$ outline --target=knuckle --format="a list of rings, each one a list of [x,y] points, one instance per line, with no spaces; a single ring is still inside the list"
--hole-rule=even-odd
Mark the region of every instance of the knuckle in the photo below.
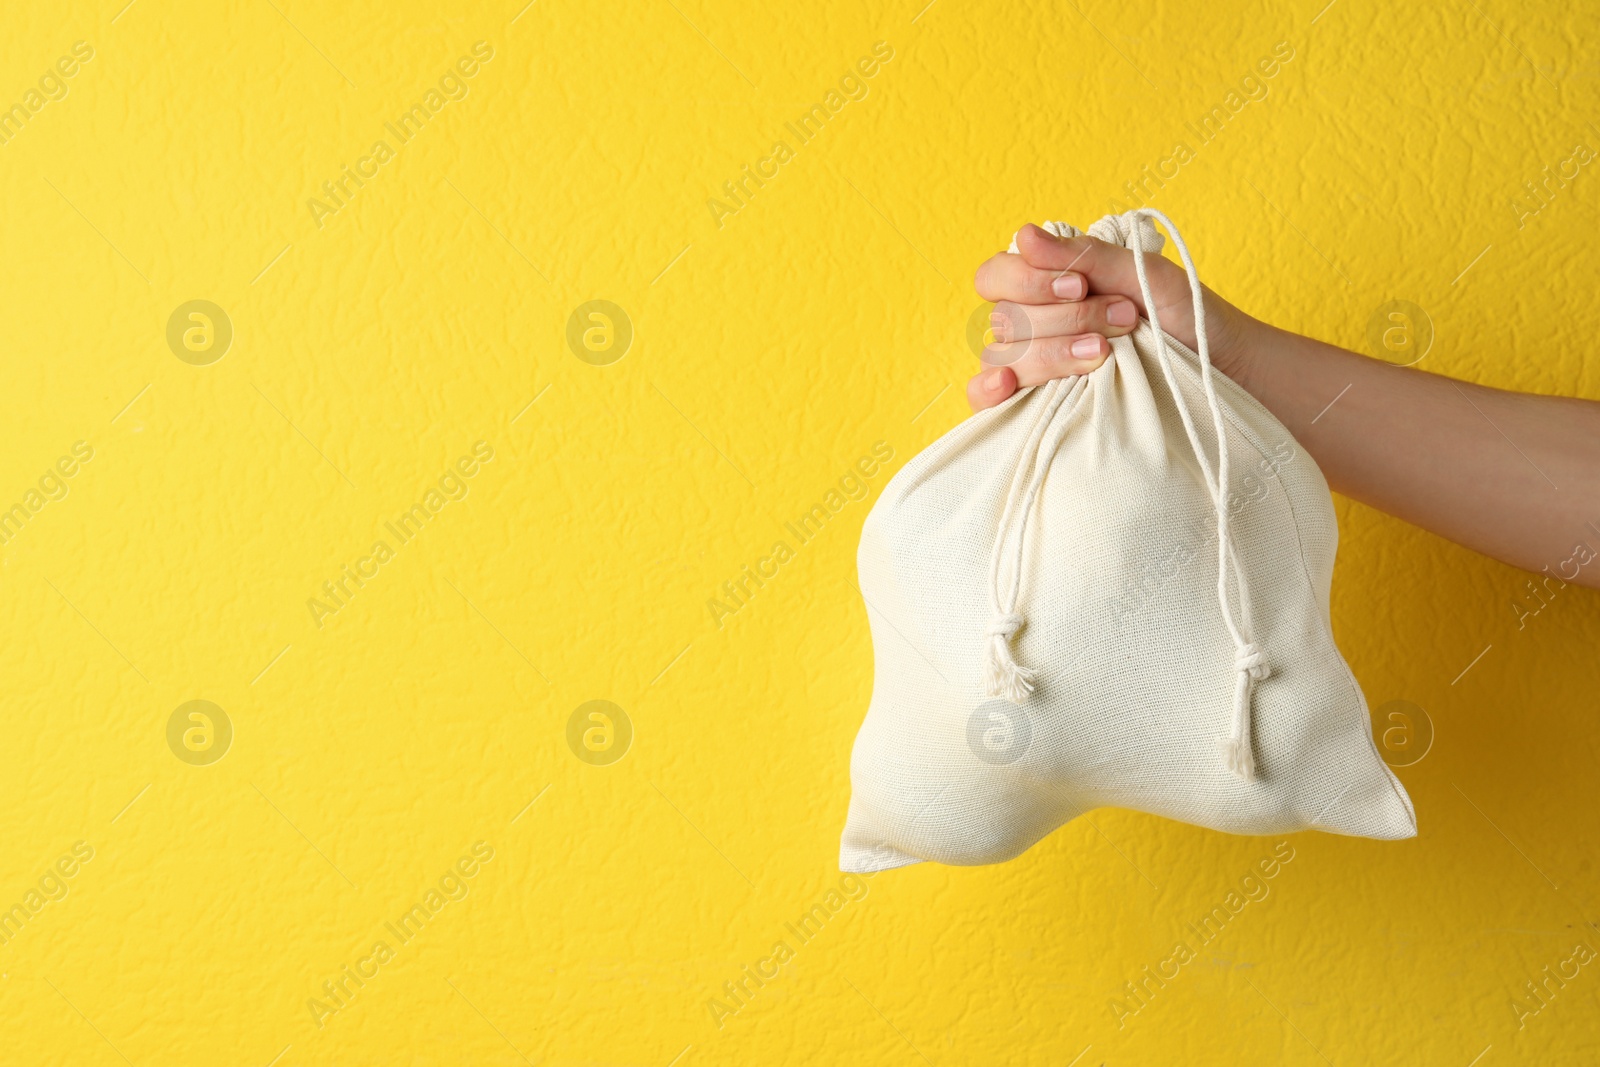
[[[1069,269],[1086,275],[1091,272],[1099,253],[1100,239],[1085,235],[1067,241],[1068,261]]]
[[[996,304],[996,312],[1002,316],[1004,323],[1005,341],[1024,341],[1034,336],[1035,332],[1032,314],[1028,306],[1008,301],[1003,301]]]
[[[1093,324],[1096,318],[1095,306],[1098,298],[1091,297],[1085,300],[1066,305],[1062,308],[1063,317],[1060,324],[1060,330],[1076,333],[1081,333],[1093,328]]]
[[[1041,361],[1050,364],[1056,364],[1066,362],[1070,356],[1070,346],[1071,338],[1064,336],[1054,336],[1041,340],[1036,347],[1036,353]]]
[[[990,311],[990,315],[988,335],[994,342],[1005,342],[1012,339],[1013,329],[1012,325],[1013,319],[1004,301],[995,301]]]
[[[1001,257],[997,255],[980,264],[975,275],[974,284],[980,295],[987,299],[993,299],[989,294],[995,291],[999,275],[1000,265],[999,261]]]
[[[973,282],[974,288],[980,296],[986,299],[988,294],[987,277],[989,268],[987,262],[979,265],[975,272]]]

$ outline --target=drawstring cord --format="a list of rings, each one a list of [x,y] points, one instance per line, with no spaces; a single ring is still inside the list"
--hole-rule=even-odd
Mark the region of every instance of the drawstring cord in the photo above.
[[[1214,387],[1201,286],[1193,261],[1178,229],[1163,213],[1144,207],[1121,217],[1132,220],[1133,234],[1129,241],[1160,368],[1198,462],[1216,514],[1218,545],[1218,604],[1234,645],[1236,681],[1229,735],[1221,744],[1226,769],[1245,781],[1255,777],[1250,708],[1255,685],[1271,673],[1265,652],[1249,639],[1249,599],[1245,574],[1233,545],[1226,496],[1230,469],[1225,422]],[[1064,402],[1084,388],[1084,379],[1076,376],[1052,381],[1042,387],[1047,399],[1032,427],[1008,493],[991,562],[991,601],[994,614],[986,633],[985,694],[1022,704],[1034,688],[1035,672],[1018,664],[1011,652],[1010,640],[1026,623],[1018,609],[1026,528],[1048,464],[1082,404],[1072,404],[1058,426],[1052,427]],[[1218,458],[1215,474],[1201,442],[1190,411],[1171,369],[1174,359],[1160,324],[1144,261],[1144,235],[1138,231],[1145,220],[1159,221],[1170,234],[1182,260],[1191,290],[1201,381],[1217,440]],[[1228,577],[1231,570],[1238,593],[1242,618],[1236,621],[1229,600]],[[1002,562],[1012,560],[1007,582],[1002,582]],[[1049,227],[1063,237],[1063,226]],[[1043,438],[1054,427],[1047,444]]]
[[[1158,220],[1170,234],[1182,260],[1191,291],[1201,381],[1217,439],[1218,459],[1215,477],[1171,368],[1173,358],[1160,324],[1139,240],[1132,243],[1136,270],[1148,318],[1157,343],[1158,360],[1213,500],[1217,521],[1218,553],[1218,603],[1235,648],[1236,685],[1230,732],[1222,744],[1226,768],[1244,781],[1255,777],[1250,708],[1254,685],[1271,674],[1266,655],[1248,636],[1248,591],[1244,572],[1232,542],[1227,494],[1230,461],[1225,422],[1214,388],[1202,291],[1191,256],[1177,228],[1162,212],[1146,208],[1132,212],[1137,227],[1144,219]],[[1235,621],[1228,597],[1228,572],[1232,570],[1244,619]]]
[[[1041,443],[1067,399],[1082,389],[1082,378],[1056,379],[1042,386],[1046,400],[1032,427],[1009,490],[991,560],[990,586],[993,615],[987,631],[987,652],[985,670],[985,693],[1020,705],[1034,689],[1034,672],[1018,664],[1012,654],[1010,640],[1026,621],[1016,609],[1020,594],[1026,527],[1047,467],[1046,457],[1052,456],[1071,421],[1071,415],[1082,405],[1073,405],[1047,445]],[[1009,581],[1003,581],[1002,570],[1008,547],[1012,549]]]

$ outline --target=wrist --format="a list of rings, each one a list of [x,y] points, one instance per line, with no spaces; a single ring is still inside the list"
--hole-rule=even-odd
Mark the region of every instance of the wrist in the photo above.
[[[1249,380],[1257,366],[1259,355],[1266,347],[1265,336],[1271,327],[1239,310],[1208,291],[1208,347],[1213,366],[1249,392],[1254,393]]]

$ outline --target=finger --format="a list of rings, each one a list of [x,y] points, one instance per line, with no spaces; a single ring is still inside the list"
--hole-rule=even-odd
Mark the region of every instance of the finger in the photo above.
[[[1019,254],[1001,253],[980,264],[975,279],[975,286],[980,296],[987,301],[1011,301],[1030,304],[1048,304],[1081,299],[1088,292],[1088,285],[1082,273],[1031,267]]]
[[[980,375],[1002,370],[1011,372],[1018,388],[1036,385],[1058,378],[1087,374],[1099,368],[1111,354],[1110,342],[1100,333],[1088,333],[1075,336],[1059,336],[990,345],[984,349],[981,359],[988,369]]]
[[[1008,367],[998,366],[985,369],[969,381],[967,388],[967,395],[970,407],[975,412],[995,406],[1012,396],[1018,387],[1015,373]]]
[[[1138,320],[1138,310],[1129,298],[1114,294],[1090,296],[1081,301],[1046,305],[1030,305],[1004,301],[996,304],[990,319],[991,333],[997,342],[1015,342],[1038,338],[1095,332],[1108,336],[1121,336],[1132,332]]]
[[[1193,299],[1184,267],[1153,252],[1144,256],[1150,290],[1156,305],[1154,312],[1145,305],[1132,250],[1085,235],[1071,238],[1058,238],[1036,226],[1028,225],[1018,232],[1017,243],[1021,257],[1034,269],[1070,270],[1084,275],[1092,292],[1099,294],[1117,293],[1131,299],[1146,318],[1158,318],[1162,329],[1190,346],[1195,346]],[[1224,308],[1211,293],[1205,292],[1209,304]],[[1214,342],[1215,333],[1208,331]]]
[[[1021,258],[1029,269],[1044,271],[1071,271],[1084,276],[1091,291],[1098,293],[1117,293],[1127,296],[1145,311],[1132,251],[1088,235],[1066,238],[1057,237],[1037,226],[1028,223],[1019,231],[1016,238]],[[1182,268],[1154,252],[1144,257],[1153,293],[1158,295],[1175,283]]]

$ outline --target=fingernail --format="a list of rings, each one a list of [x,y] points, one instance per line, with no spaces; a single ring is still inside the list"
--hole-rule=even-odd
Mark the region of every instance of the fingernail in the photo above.
[[[1106,314],[1108,324],[1115,326],[1131,326],[1137,321],[1137,313],[1135,307],[1131,302],[1123,300],[1109,305]]]
[[[1081,275],[1069,274],[1054,279],[1051,283],[1051,291],[1056,297],[1064,299],[1081,299],[1085,293],[1085,282]]]
[[[986,376],[986,380],[983,387],[986,392],[991,394],[1001,392],[1004,386],[1003,379],[1003,372],[998,369],[990,371]]]
[[[1100,354],[1100,343],[1098,337],[1084,337],[1074,341],[1070,347],[1070,354],[1076,358],[1094,358]]]

